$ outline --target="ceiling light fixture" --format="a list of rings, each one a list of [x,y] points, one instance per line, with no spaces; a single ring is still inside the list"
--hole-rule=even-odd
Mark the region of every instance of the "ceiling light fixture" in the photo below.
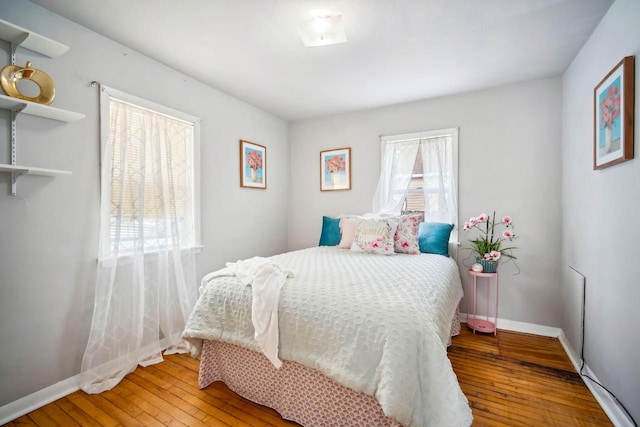
[[[346,43],[347,42],[342,15],[336,14],[334,15],[326,15],[316,16],[310,20],[301,23],[298,30],[303,42],[306,47],[324,46],[334,44]]]

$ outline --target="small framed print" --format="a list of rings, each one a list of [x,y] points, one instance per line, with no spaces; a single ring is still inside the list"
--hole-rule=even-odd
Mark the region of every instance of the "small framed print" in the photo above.
[[[594,89],[594,169],[602,169],[633,158],[634,152],[634,57],[629,56],[622,59],[604,78]]]
[[[240,187],[266,189],[266,152],[267,150],[265,146],[240,139]]]
[[[351,190],[351,148],[341,148],[320,152],[320,175],[321,191]]]

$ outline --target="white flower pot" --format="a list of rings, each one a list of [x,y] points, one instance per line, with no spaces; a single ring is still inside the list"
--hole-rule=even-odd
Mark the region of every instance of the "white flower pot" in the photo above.
[[[334,173],[331,173],[331,177],[332,183],[334,187],[337,186],[341,185],[341,179],[339,171]]]
[[[611,127],[605,127],[604,131],[605,147],[605,152],[609,153],[610,151],[611,153],[612,141],[612,131]]]

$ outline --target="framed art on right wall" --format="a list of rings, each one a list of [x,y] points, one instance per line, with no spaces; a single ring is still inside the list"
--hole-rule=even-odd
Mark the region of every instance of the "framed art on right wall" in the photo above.
[[[602,80],[594,89],[594,169],[602,169],[633,158],[634,154],[634,96],[635,92],[634,85],[634,56],[629,56],[622,59]]]

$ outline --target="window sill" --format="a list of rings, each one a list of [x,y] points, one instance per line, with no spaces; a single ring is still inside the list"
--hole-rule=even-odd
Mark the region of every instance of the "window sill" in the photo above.
[[[117,256],[111,256],[97,259],[98,264],[102,267],[110,267],[114,265],[118,262],[126,264],[132,263],[135,257],[139,255],[138,253],[129,252],[129,253],[120,254]],[[185,248],[181,248],[180,251],[183,254],[190,253],[195,255],[200,253],[204,247],[203,245],[197,245]],[[163,252],[170,252],[171,248],[166,250],[148,250],[143,253],[143,257],[154,257]]]

